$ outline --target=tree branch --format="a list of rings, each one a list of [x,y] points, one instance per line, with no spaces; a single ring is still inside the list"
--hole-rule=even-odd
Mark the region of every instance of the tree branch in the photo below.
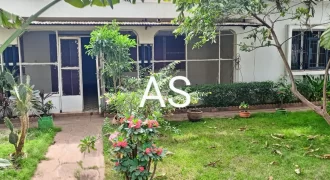
[[[327,95],[327,89],[328,75],[330,67],[330,59],[329,59],[325,70],[324,77],[323,92],[323,113],[327,113],[327,107],[326,109],[327,105],[326,107],[327,103],[327,98],[326,93]]]
[[[153,180],[156,170],[157,166],[157,162],[155,160],[154,165],[154,167],[153,172],[151,176],[150,180]]]

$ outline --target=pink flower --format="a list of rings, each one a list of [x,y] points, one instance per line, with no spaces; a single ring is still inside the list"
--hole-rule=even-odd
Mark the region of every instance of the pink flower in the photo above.
[[[135,129],[137,129],[141,128],[142,122],[143,121],[139,119],[136,124],[135,127]]]
[[[144,171],[144,167],[140,166],[139,168],[140,172],[143,172]]]
[[[146,148],[145,152],[146,154],[150,154],[151,153],[151,149],[150,148]]]
[[[160,156],[161,155],[163,151],[162,148],[158,148],[157,151],[156,151],[158,156]]]
[[[134,117],[132,114],[127,120],[130,121],[132,121]]]
[[[125,118],[120,118],[119,122],[121,123],[119,124],[123,124],[125,120]]]
[[[119,134],[119,132],[114,132],[114,133],[110,135],[109,140],[112,142]]]
[[[142,124],[142,120],[137,120],[137,121],[135,124],[134,121],[130,121],[129,124],[128,128],[133,128],[133,126],[136,130],[137,129],[141,128]]]
[[[117,161],[115,164],[115,166],[119,166],[121,164]]]
[[[147,121],[148,127],[149,128],[158,127],[159,125],[159,123],[155,120],[149,120]]]

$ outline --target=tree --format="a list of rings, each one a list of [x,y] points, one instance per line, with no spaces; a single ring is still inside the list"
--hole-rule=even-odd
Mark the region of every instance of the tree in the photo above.
[[[87,54],[93,57],[99,56],[104,63],[103,76],[105,78],[112,78],[113,88],[116,93],[118,86],[121,86],[122,78],[125,72],[131,71],[133,61],[130,57],[130,48],[137,46],[135,40],[129,38],[129,35],[124,35],[120,33],[120,27],[114,20],[111,25],[106,25],[101,27],[97,27],[96,30],[92,31],[91,36],[90,43],[84,47],[87,49]]]
[[[227,21],[233,18],[241,18],[252,17],[263,26],[254,28],[253,28],[246,37],[246,39],[254,39],[254,44],[239,43],[241,50],[248,51],[252,51],[258,48],[267,47],[271,46],[276,48],[280,55],[291,82],[291,90],[294,95],[306,105],[324,118],[330,126],[330,117],[325,108],[321,108],[313,104],[298,91],[296,86],[294,77],[283,48],[284,45],[291,37],[282,42],[279,39],[275,27],[278,22],[287,21],[294,21],[298,22],[303,26],[312,27],[309,23],[311,18],[313,18],[315,10],[314,7],[317,4],[318,0],[309,0],[305,1],[295,0],[273,0],[271,1],[265,0],[202,0],[199,2],[193,2],[182,0],[177,0],[176,3],[177,9],[180,13],[174,22],[180,24],[178,28],[173,32],[178,35],[186,34],[186,41],[188,42],[194,37],[198,37],[199,41],[194,46],[194,48],[201,46],[208,41],[215,42],[218,34],[217,28],[217,24]],[[329,49],[330,48],[329,39],[330,39],[329,30],[322,36],[324,44],[327,43]],[[323,92],[324,96],[323,101],[323,107],[326,107],[326,84],[325,82]],[[328,64],[326,72],[328,72],[330,64],[329,62]],[[325,73],[326,80],[329,73]],[[185,13],[190,14],[185,17]]]

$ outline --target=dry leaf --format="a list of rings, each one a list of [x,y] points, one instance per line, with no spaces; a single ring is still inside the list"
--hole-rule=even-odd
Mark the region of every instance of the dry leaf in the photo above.
[[[265,147],[266,149],[269,145],[267,140],[265,143]]]
[[[273,177],[271,176],[269,176],[268,180],[273,180]]]
[[[319,151],[319,148],[315,149],[311,149],[305,153],[304,152],[304,156],[308,154],[313,153]]]
[[[244,131],[248,128],[242,127],[237,130],[241,131]]]
[[[295,173],[299,175],[300,173],[301,175],[301,171],[300,168],[296,168],[295,171]]]
[[[258,142],[259,141],[254,141],[254,140],[250,142],[253,144],[257,144]]]
[[[291,150],[292,148],[293,147],[289,145],[285,145],[287,148]]]
[[[280,147],[282,146],[279,144],[273,144],[273,146]]]
[[[275,150],[272,152],[281,156],[284,155],[280,152],[282,151],[276,150]]]
[[[209,127],[208,125],[208,128],[213,129],[217,129],[217,127]]]
[[[217,147],[215,146],[210,146],[209,149],[213,149]]]
[[[166,154],[166,156],[170,156],[175,154],[174,153],[169,151],[167,151]]]
[[[166,177],[166,173],[161,173],[163,174],[156,175],[154,179],[159,179],[165,177]]]
[[[306,149],[307,150],[312,148],[312,144],[310,144],[310,146],[303,149]]]
[[[277,162],[273,161],[269,164],[271,165],[274,165],[279,164]]]
[[[327,154],[323,155],[323,158],[326,159],[330,159],[330,154]]]
[[[279,138],[283,138],[282,139],[284,138],[284,134],[275,134],[273,135]]]
[[[314,135],[309,135],[307,139],[308,140],[314,140],[317,136],[318,138],[318,135],[312,136]]]
[[[204,166],[210,166],[215,167],[213,166],[217,165],[215,164],[221,160],[216,160],[218,161],[211,162]]]

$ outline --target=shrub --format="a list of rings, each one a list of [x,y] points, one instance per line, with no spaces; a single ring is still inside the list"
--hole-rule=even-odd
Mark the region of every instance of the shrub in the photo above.
[[[250,105],[263,104],[279,103],[280,101],[276,89],[276,83],[269,81],[265,82],[258,82],[244,83],[222,84],[214,84],[191,86],[188,91],[208,92],[212,92],[204,97],[202,106],[207,107],[222,107],[235,106],[239,106],[242,101],[249,103]]]
[[[157,166],[157,162],[161,161],[166,154],[166,150],[156,146],[154,141],[157,136],[158,131],[156,129],[160,126],[156,120],[150,120],[142,121],[142,120],[133,118],[133,116],[129,116],[131,117],[121,119],[122,124],[117,131],[110,135],[109,139],[113,146],[112,151],[115,155],[115,158],[113,159],[114,165],[114,169],[124,175],[126,179],[146,179],[154,177]],[[150,167],[153,165],[153,168]]]

